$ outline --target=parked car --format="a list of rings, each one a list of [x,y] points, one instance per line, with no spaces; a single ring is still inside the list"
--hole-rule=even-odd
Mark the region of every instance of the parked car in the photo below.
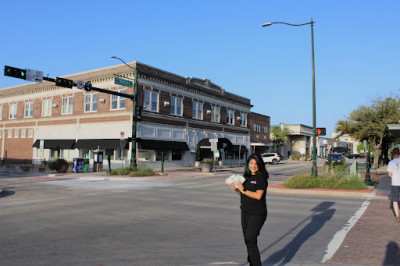
[[[345,154],[344,156],[349,159],[353,159],[354,157],[354,159],[361,158],[361,155],[359,154]]]
[[[281,160],[281,158],[278,153],[263,153],[265,154],[261,154],[262,160],[263,158],[264,163],[271,163],[275,165],[276,164]]]
[[[331,162],[340,162],[345,161],[345,157],[340,153],[332,153],[330,154],[331,158]],[[328,156],[326,159],[326,162],[328,162]]]

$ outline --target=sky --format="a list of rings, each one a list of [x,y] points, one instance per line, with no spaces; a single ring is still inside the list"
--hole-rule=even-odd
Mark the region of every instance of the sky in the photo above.
[[[313,125],[312,92],[311,25],[296,27],[278,24],[263,28],[261,25],[267,22],[281,22],[300,24],[314,21],[314,40],[316,95],[316,126],[327,128],[327,137],[331,137],[337,121],[347,119],[350,113],[362,105],[370,105],[375,98],[400,95],[400,0],[394,0],[282,0],[278,1],[264,0],[203,0],[199,1],[179,0],[134,0],[120,1],[63,0],[57,1],[46,0],[22,1],[2,1],[0,9],[1,38],[0,47],[0,67],[8,66],[40,70],[52,78],[120,64],[121,62],[109,57],[116,56],[127,62],[137,61],[178,75],[209,79],[227,91],[250,99],[253,112],[269,116],[272,126],[280,123]],[[0,75],[0,89],[28,83],[22,80]]]

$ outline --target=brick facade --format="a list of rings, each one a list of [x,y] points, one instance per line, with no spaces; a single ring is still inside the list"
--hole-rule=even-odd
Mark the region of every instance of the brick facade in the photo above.
[[[254,152],[260,153],[268,151],[267,150],[267,146],[269,146],[271,141],[270,140],[270,117],[265,115],[262,115],[257,113],[251,112],[249,116],[248,125],[250,128],[250,140],[252,145],[253,151]],[[267,132],[263,132],[263,127],[265,127],[266,131]],[[254,130],[257,129],[257,131]]]
[[[94,91],[88,92],[79,90],[75,88],[71,89],[56,87],[53,83],[46,82],[42,83],[33,83],[0,90],[0,104],[2,111],[0,128],[2,137],[0,154],[1,158],[6,158],[18,160],[31,160],[35,157],[32,145],[37,139],[50,138],[57,139],[61,138],[76,139],[83,138],[79,133],[85,130],[84,125],[101,125],[107,123],[114,123],[129,129],[132,119],[133,100],[125,98],[125,108],[111,110],[111,103],[112,95]],[[157,112],[143,110],[143,125],[154,123],[158,125],[173,126],[195,131],[200,129],[212,131],[214,135],[222,136],[226,133],[237,134],[238,137],[248,138],[251,126],[241,127],[236,118],[242,113],[250,114],[251,103],[249,99],[227,92],[208,80],[183,77],[149,66],[135,62],[129,65],[138,70],[138,92],[137,105],[143,106],[144,90],[150,90],[157,93]],[[66,77],[73,80],[91,81],[94,87],[110,90],[118,90],[125,89],[127,94],[133,95],[133,89],[113,84],[115,74],[128,78],[134,78],[134,72],[123,65],[74,74]],[[171,95],[182,99],[182,115],[170,115]],[[97,111],[85,112],[85,96],[97,93]],[[203,103],[203,120],[192,119],[193,100]],[[62,114],[64,97],[73,97],[73,114]],[[211,122],[211,114],[206,112],[213,106],[220,106],[220,122]],[[25,102],[33,102],[33,118],[24,118]],[[51,115],[43,117],[43,102],[47,99],[51,99]],[[235,125],[227,125],[227,107],[235,112]],[[9,112],[10,104],[17,104],[17,119],[9,119]],[[26,137],[14,136],[15,128],[21,133],[22,128],[26,130]],[[9,139],[7,130],[13,130],[13,136]],[[118,133],[124,129],[116,127],[114,130]],[[29,128],[33,132],[33,136],[28,137]],[[85,133],[84,139],[91,134]],[[269,117],[267,122],[269,127]]]

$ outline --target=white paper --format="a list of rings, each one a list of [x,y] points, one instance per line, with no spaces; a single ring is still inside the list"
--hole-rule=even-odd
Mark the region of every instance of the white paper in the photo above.
[[[230,176],[225,180],[225,183],[229,185],[233,183],[240,183],[238,182],[242,183],[246,180],[245,179],[242,175],[234,174]]]

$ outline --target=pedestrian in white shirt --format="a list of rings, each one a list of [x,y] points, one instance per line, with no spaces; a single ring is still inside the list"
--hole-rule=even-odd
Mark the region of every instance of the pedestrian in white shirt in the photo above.
[[[391,195],[393,203],[393,207],[396,218],[395,217],[396,221],[400,222],[399,211],[400,188],[400,153],[398,148],[394,148],[392,152],[393,159],[390,161],[387,168],[388,174],[391,179]]]

